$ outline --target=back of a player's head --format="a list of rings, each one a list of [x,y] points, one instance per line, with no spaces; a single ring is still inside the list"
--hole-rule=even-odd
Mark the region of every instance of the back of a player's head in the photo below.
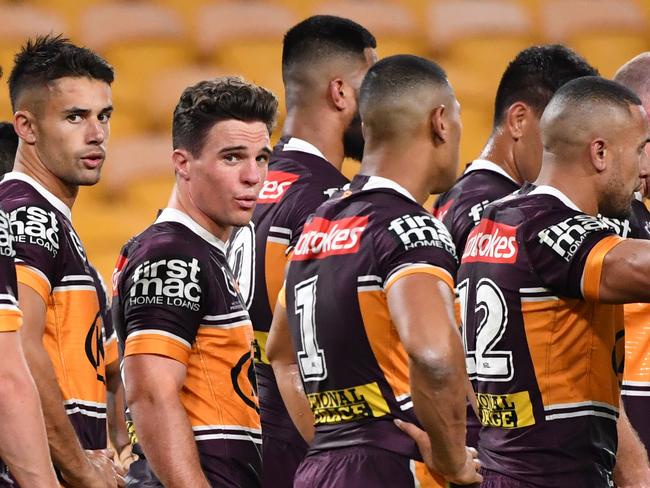
[[[631,119],[631,106],[642,106],[641,101],[637,95],[629,89],[619,83],[596,76],[589,76],[576,79],[567,83],[558,90],[548,104],[541,118],[541,127],[543,144],[546,150],[550,150],[563,144],[575,146],[589,141],[596,132],[600,133],[617,130],[619,126]]]
[[[644,52],[629,61],[620,68],[614,76],[613,80],[625,86],[637,94],[641,99],[650,98],[650,52]]]
[[[428,115],[428,104],[439,88],[446,88],[448,93],[452,93],[445,73],[440,66],[429,60],[413,55],[395,55],[380,60],[370,68],[362,83],[359,98],[359,109],[366,132],[376,138],[390,138],[407,133],[412,125],[420,123],[417,114]]]
[[[44,87],[51,82],[64,77],[84,77],[102,81],[110,85],[114,79],[113,68],[100,56],[91,50],[74,45],[67,39],[59,35],[46,35],[30,39],[15,56],[14,65],[8,80],[11,101],[13,110],[18,110],[18,104],[21,94],[30,89]]]
[[[11,122],[0,122],[0,176],[8,172],[12,171],[18,145],[18,137]]]
[[[509,107],[516,102],[522,102],[528,105],[540,116],[555,92],[566,83],[574,79],[585,76],[597,76],[599,72],[573,50],[561,45],[544,45],[530,47],[522,51],[512,60],[503,74],[497,90],[495,101],[494,127],[501,124]]]
[[[208,132],[218,122],[232,119],[248,122],[264,122],[270,134],[275,123],[277,115],[278,101],[273,93],[260,86],[246,82],[238,77],[225,77],[202,81],[185,89],[174,111],[172,129],[173,149],[186,149],[196,156],[201,154]]]
[[[364,49],[376,47],[376,39],[369,31],[359,24],[349,19],[328,15],[316,15],[306,19],[291,28],[284,36],[282,58],[282,72],[285,83],[291,83],[296,78],[300,78],[300,73],[309,71],[317,63],[330,60],[336,57],[358,58],[360,62],[364,60]]]

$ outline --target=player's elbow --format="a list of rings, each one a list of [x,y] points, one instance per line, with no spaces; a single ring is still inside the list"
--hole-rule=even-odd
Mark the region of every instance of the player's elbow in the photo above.
[[[2,391],[0,398],[0,415],[4,415],[1,412],[6,412],[8,408],[15,407],[17,399],[21,402],[39,404],[40,411],[40,401],[34,381],[29,371],[23,367],[17,367],[13,363],[9,369],[5,364],[0,371],[0,391]]]
[[[425,375],[428,381],[441,387],[453,383],[458,382],[463,372],[461,367],[459,369],[460,361],[458,348],[445,346],[440,344],[432,345],[426,345],[423,344],[411,347],[407,352],[409,359],[411,371],[418,376]]]

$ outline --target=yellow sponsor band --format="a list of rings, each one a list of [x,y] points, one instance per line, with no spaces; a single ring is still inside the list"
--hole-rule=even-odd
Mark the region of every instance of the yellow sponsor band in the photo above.
[[[480,420],[483,426],[490,427],[496,427],[508,429],[530,426],[535,424],[532,405],[528,391],[503,394],[494,394],[478,393],[477,398]]]
[[[254,331],[255,342],[254,345],[254,358],[255,362],[270,365],[270,361],[268,359],[266,355],[266,345],[269,333],[268,332]]]
[[[381,417],[389,413],[389,407],[382,395],[377,382],[366,384],[338,390],[331,390],[309,394],[308,396],[315,419],[315,425],[335,424],[343,422],[353,421],[365,418]]]

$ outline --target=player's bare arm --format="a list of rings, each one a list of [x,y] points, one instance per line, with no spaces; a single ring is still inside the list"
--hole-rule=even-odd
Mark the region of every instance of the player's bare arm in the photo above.
[[[646,450],[630,422],[623,406],[623,402],[620,403],[620,414],[617,424],[618,443],[617,458],[614,473],[614,480],[617,486],[621,488],[645,488],[650,487],[650,467]]]
[[[170,358],[149,354],[137,354],[126,357],[124,361],[124,374],[128,380],[125,385],[126,400],[137,429],[138,439],[153,470],[165,487],[172,488],[194,487],[199,488],[211,488],[201,468],[199,457],[191,426],[186,411],[181,402],[179,394],[185,380],[187,367],[182,363]]]
[[[0,410],[2,417],[2,428],[0,428],[0,456],[9,467],[12,474],[22,486],[35,486],[50,488],[59,486],[51,463],[44,423],[38,393],[23,356],[19,337],[16,332],[1,332],[0,337],[0,381],[3,393],[0,397]]]
[[[63,405],[63,400],[50,358],[42,343],[46,316],[46,306],[39,294],[27,285],[18,284],[19,304],[23,314],[23,326],[20,330],[23,349],[40,397],[50,450],[53,463],[60,471],[69,488],[102,488],[118,486],[116,481],[117,475],[111,461],[94,456],[88,456],[84,451],[68,418]]]
[[[422,453],[428,468],[443,475],[447,480],[461,484],[480,482],[481,478],[478,472],[480,465],[473,455],[467,452],[465,446],[465,391],[457,386],[467,381],[464,354],[453,313],[453,291],[439,278],[426,274],[413,274],[400,279],[388,289],[387,298],[391,316],[409,358],[411,393],[416,414],[427,434],[434,454]]]
[[[625,239],[610,250],[605,256],[602,269],[599,291],[599,301],[606,303],[622,303],[645,302],[650,301],[650,241],[634,239]]]
[[[314,436],[314,417],[308,400],[303,388],[301,377],[288,327],[288,322],[286,309],[279,299],[274,311],[273,320],[267,342],[267,356],[272,365],[280,393],[291,418],[296,427],[307,443],[311,443]]]

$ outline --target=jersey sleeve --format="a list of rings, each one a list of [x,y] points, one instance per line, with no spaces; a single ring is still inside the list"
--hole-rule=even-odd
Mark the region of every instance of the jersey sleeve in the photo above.
[[[121,309],[122,325],[125,338],[124,357],[139,354],[153,354],[168,357],[187,364],[202,316],[204,298],[208,293],[208,274],[196,257],[177,251],[165,254],[163,249],[153,257],[135,255],[118,275],[118,299]]]
[[[22,324],[22,313],[18,307],[17,296],[17,286],[16,273],[14,263],[14,257],[15,253],[13,248],[11,234],[9,216],[0,210],[0,332],[10,332],[18,330]]]
[[[408,275],[416,273],[426,273],[431,274],[441,279],[453,289],[457,265],[457,258],[454,244],[449,232],[441,222],[425,212],[414,211],[392,219],[382,224],[380,234],[374,237],[380,276],[386,291],[399,279]]]
[[[525,248],[534,271],[548,288],[563,296],[597,301],[604,258],[609,251],[623,240],[606,222],[599,218],[583,214],[558,210],[546,214],[541,218],[532,219],[523,226],[523,239]]]
[[[11,227],[15,252],[16,271],[18,283],[28,286],[38,293],[46,303],[57,278],[57,270],[63,247],[63,226],[56,213],[52,210],[38,206],[25,205],[10,211]]]

